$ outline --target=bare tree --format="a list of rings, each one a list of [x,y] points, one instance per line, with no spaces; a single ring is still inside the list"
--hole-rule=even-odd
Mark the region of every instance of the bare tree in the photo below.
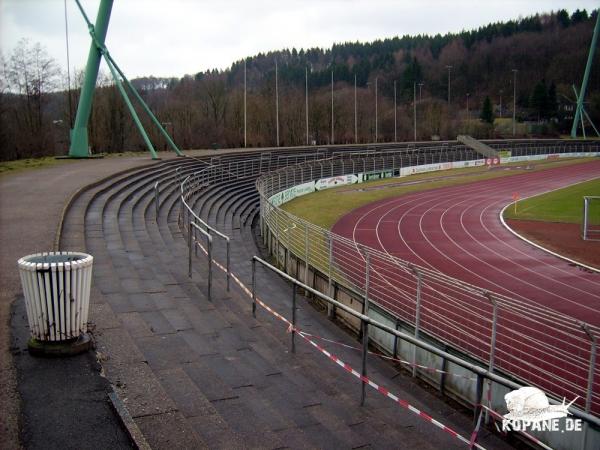
[[[34,155],[46,153],[45,147],[49,145],[46,123],[44,116],[44,108],[46,104],[48,94],[58,87],[60,71],[54,59],[49,56],[45,48],[39,43],[31,44],[28,39],[21,39],[7,60],[4,81],[9,92],[16,94],[15,113],[16,126],[19,130],[16,150],[18,155],[21,151],[28,151]]]

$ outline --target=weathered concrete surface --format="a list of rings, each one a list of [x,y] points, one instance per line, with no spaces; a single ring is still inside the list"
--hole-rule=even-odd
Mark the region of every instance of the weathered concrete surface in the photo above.
[[[10,334],[10,305],[22,292],[16,262],[19,257],[35,252],[52,250],[56,229],[64,206],[74,191],[117,171],[152,163],[146,155],[137,157],[119,157],[96,160],[65,160],[51,167],[21,171],[17,173],[0,176],[0,389],[0,448],[16,448],[20,447],[19,438],[20,399],[17,389],[16,376],[12,354]]]

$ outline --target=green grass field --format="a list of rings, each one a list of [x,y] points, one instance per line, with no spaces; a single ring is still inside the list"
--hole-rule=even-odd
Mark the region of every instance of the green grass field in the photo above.
[[[507,208],[504,213],[504,217],[510,219],[532,220],[567,223],[575,223],[580,224],[582,220],[583,208],[582,196],[600,196],[600,177],[590,181],[576,184],[569,187],[533,197],[518,202],[516,215],[513,207]],[[592,214],[591,218],[595,221],[600,222],[597,214]]]
[[[513,167],[513,170],[495,170],[491,171],[484,167],[469,168],[427,173],[398,178],[392,178],[328,189],[299,197],[282,205],[283,209],[314,224],[329,229],[346,213],[364,205],[387,198],[396,197],[404,194],[449,186],[469,183],[481,180],[514,175],[523,173],[526,169],[515,169],[515,167],[528,165],[522,162],[503,165],[503,167]],[[583,163],[590,160],[580,158],[555,161],[546,160],[529,163],[535,166],[535,170],[543,170],[560,166]],[[400,186],[386,186],[392,183],[425,181],[417,184],[407,184]],[[382,189],[370,189],[374,187],[382,187]]]

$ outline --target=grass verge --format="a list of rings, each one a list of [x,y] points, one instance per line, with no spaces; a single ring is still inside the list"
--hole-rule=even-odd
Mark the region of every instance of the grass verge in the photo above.
[[[509,219],[531,220],[553,222],[581,224],[583,211],[583,196],[600,196],[600,177],[593,180],[576,184],[568,187],[543,194],[523,200],[518,202],[516,214],[513,207],[507,208],[504,213],[504,218]]]
[[[585,163],[591,158],[577,158],[551,161],[547,160],[506,164],[492,170],[482,167],[449,170],[441,172],[433,172],[398,178],[392,178],[381,180],[329,189],[299,197],[282,205],[283,209],[314,224],[329,229],[346,213],[364,205],[383,199],[395,197],[409,193],[456,185],[465,184],[481,180],[517,175],[528,171],[527,167],[532,167],[536,170],[544,170],[562,166]]]

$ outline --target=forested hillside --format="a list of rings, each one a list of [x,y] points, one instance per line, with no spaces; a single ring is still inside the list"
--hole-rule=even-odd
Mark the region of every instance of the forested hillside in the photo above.
[[[462,132],[482,137],[512,136],[513,82],[516,78],[517,135],[557,135],[569,131],[574,97],[572,85],[580,86],[597,12],[561,11],[494,24],[456,34],[393,37],[368,43],[351,42],[334,44],[330,49],[289,49],[247,57],[247,146],[276,146],[275,61],[278,67],[279,106],[279,145],[302,145],[306,144],[305,76],[308,71],[308,119],[309,142],[319,144],[330,143],[381,142],[413,140],[416,109],[416,139],[453,138]],[[67,91],[65,77],[40,45],[24,41],[13,53],[3,57],[0,87],[0,158],[7,159],[67,153],[68,131],[73,120],[78,98],[78,89]],[[181,148],[236,147],[244,146],[244,61],[236,61],[228,70],[207,72],[167,79],[149,77],[132,80]],[[112,80],[104,74],[98,83],[89,130],[92,152],[110,152],[144,149],[144,145]],[[596,54],[588,91],[586,108],[596,124],[600,124],[600,55]],[[157,148],[165,148],[165,142],[144,117]],[[333,137],[331,119],[332,71],[333,75]],[[394,81],[397,89],[396,121],[394,117]],[[357,104],[355,133],[354,91],[355,79]],[[75,80],[75,86],[82,82],[80,73]],[[188,55],[200,61],[203,55]]]

